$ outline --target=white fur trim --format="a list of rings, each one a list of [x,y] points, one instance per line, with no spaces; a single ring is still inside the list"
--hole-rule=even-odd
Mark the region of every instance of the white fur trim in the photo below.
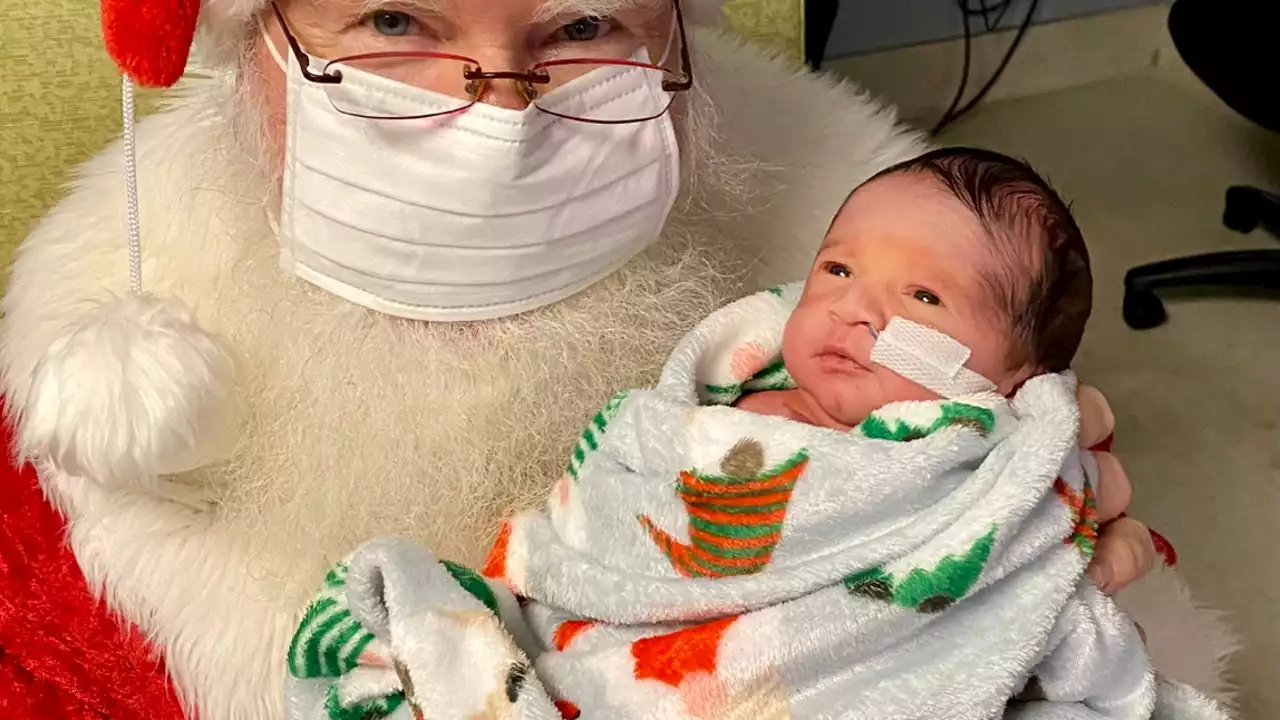
[[[26,458],[37,458],[68,473],[105,482],[130,482],[151,486],[159,476],[191,469],[216,455],[226,442],[225,429],[229,427],[228,402],[233,363],[222,343],[195,324],[190,311],[176,300],[165,301],[149,296],[128,295],[101,304],[65,329],[64,334],[52,343],[37,366],[26,405],[20,409],[19,453]]]
[[[686,22],[691,25],[710,27],[719,26],[723,20],[723,7],[726,0],[685,0],[682,7]]]
[[[257,31],[254,19],[257,14],[270,6],[266,0],[204,0],[199,14],[195,37],[187,69],[187,73],[207,73],[213,68],[230,68],[239,59],[247,44]]]
[[[1189,685],[1230,706],[1236,702],[1236,690],[1228,680],[1228,664],[1231,656],[1241,648],[1241,639],[1227,621],[1225,613],[1201,606],[1194,601],[1184,579],[1173,569],[1160,565],[1145,577],[1122,590],[1116,597],[1117,604],[1144,630],[1147,648],[1157,672],[1169,678]]]
[[[200,24],[212,28],[227,28],[234,25],[247,25],[257,13],[269,6],[268,0],[204,0],[199,17]]]

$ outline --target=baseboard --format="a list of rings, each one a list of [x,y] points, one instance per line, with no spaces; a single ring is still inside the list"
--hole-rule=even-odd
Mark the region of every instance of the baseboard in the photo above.
[[[1177,74],[1180,63],[1167,31],[1168,6],[1158,5],[1031,26],[1013,59],[983,102],[1033,95],[1095,82],[1136,72],[1167,71]],[[823,70],[851,79],[874,94],[896,105],[904,119],[928,125],[946,110],[960,81],[963,57],[963,40],[953,40],[828,61]],[[1016,31],[1004,31],[975,37],[967,101],[983,85],[1000,62]]]

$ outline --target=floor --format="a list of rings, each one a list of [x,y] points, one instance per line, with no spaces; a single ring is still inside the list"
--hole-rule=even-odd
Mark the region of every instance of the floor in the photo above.
[[[1088,241],[1094,266],[1096,306],[1076,368],[1083,379],[1104,389],[1117,414],[1117,447],[1136,488],[1131,512],[1167,535],[1180,553],[1180,566],[1198,600],[1228,611],[1246,643],[1233,668],[1241,691],[1241,718],[1280,718],[1276,673],[1280,665],[1280,573],[1274,528],[1280,527],[1280,468],[1277,420],[1280,395],[1280,301],[1238,299],[1181,299],[1168,303],[1169,321],[1157,329],[1137,333],[1121,321],[1122,281],[1126,269],[1139,263],[1190,253],[1246,247],[1280,247],[1280,241],[1259,231],[1243,237],[1220,225],[1224,188],[1234,183],[1280,188],[1280,141],[1175,80],[1154,72],[982,106],[945,132],[940,143],[987,146],[1028,159],[1069,199]]]

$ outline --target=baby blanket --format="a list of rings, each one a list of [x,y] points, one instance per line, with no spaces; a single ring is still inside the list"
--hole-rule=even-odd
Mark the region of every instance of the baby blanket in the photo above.
[[[655,388],[618,394],[590,421],[543,510],[521,513],[505,523],[482,574],[442,561],[400,539],[373,540],[331,572],[319,597],[307,610],[289,652],[288,707],[297,720],[376,718],[868,718],[1078,720],[1097,718],[1216,720],[1226,716],[1196,691],[1155,678],[1134,625],[1083,576],[1096,536],[1090,458],[1078,451],[1074,377],[1069,374],[1034,377],[1011,400],[992,394],[888,405],[847,433],[730,408],[742,393],[791,385],[780,359],[781,330],[801,291],[797,284],[749,296],[710,316],[676,346]]]

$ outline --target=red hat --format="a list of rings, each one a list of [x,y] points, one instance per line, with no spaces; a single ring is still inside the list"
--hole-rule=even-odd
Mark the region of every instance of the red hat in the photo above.
[[[167,87],[176,83],[184,71],[195,33],[201,0],[102,0],[101,7],[105,43],[108,51],[121,70],[142,85],[152,87]]]

